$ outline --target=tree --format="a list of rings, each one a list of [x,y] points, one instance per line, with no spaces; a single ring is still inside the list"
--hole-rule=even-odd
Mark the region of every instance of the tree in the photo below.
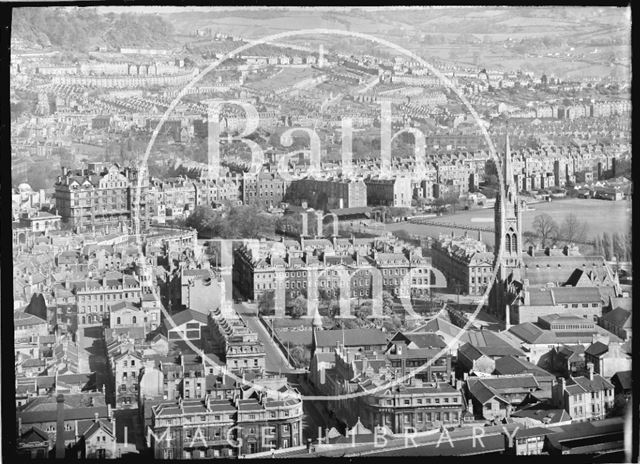
[[[616,257],[618,261],[627,260],[627,244],[623,237],[620,233],[617,232],[612,235],[613,248],[613,252]]]
[[[310,361],[310,351],[308,347],[303,345],[294,345],[290,351],[290,355],[293,361],[299,366],[308,366]]]
[[[258,298],[258,307],[260,314],[267,315],[272,314],[275,309],[275,290],[270,290],[261,294]]]
[[[217,235],[214,230],[220,221],[220,214],[215,211],[212,207],[205,205],[199,205],[194,209],[185,222],[186,226],[196,229],[199,235],[209,234],[209,235],[213,236]]]
[[[391,293],[385,290],[384,289],[382,293],[383,305],[382,303],[383,309],[383,313],[384,315],[388,315],[392,314],[393,310],[393,305],[394,299]]]
[[[602,241],[603,253],[606,260],[609,261],[611,260],[614,254],[613,251],[613,241],[610,235],[606,232],[602,234]]]
[[[596,234],[594,242],[594,253],[598,255],[603,255],[604,253],[603,245],[601,236]]]
[[[560,238],[568,243],[584,242],[586,239],[587,223],[580,221],[575,213],[571,213],[565,217],[565,218],[560,229]]]
[[[522,235],[523,237],[524,244],[528,246],[534,246],[536,245],[537,237],[535,233],[531,231],[524,231]]]
[[[362,320],[366,320],[369,315],[370,317],[371,313],[371,306],[366,304],[363,304],[356,308],[354,312],[356,317]]]
[[[406,241],[410,241],[412,240],[411,236],[406,230],[402,229],[392,232],[393,235],[400,240]]]
[[[290,315],[294,319],[298,319],[307,313],[307,301],[305,297],[301,295],[299,295],[293,300]]]
[[[558,239],[559,229],[558,225],[550,215],[545,213],[535,216],[532,226],[535,232],[540,239],[541,244],[543,248],[554,245]]]

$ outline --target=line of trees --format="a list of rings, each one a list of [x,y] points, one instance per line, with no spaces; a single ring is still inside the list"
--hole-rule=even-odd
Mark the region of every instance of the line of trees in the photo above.
[[[596,235],[594,243],[594,249],[597,254],[604,256],[606,260],[613,260],[614,258],[618,261],[631,261],[631,248],[632,238],[631,233],[624,234],[617,232],[610,234],[605,232],[601,235]]]
[[[256,207],[252,206],[235,206],[223,211],[215,209],[207,205],[198,205],[185,221],[185,225],[196,229],[199,235],[209,237],[232,238],[259,238],[265,235],[274,235],[275,225],[274,219],[270,216],[265,214]]]
[[[591,241],[587,235],[588,224],[580,220],[575,213],[569,213],[560,225],[548,214],[544,213],[536,216],[532,224],[533,230],[524,232],[523,237],[525,244],[533,245],[538,243],[544,248],[560,244],[586,244]],[[596,254],[604,256],[608,260],[615,258],[620,261],[630,261],[632,237],[630,230],[627,234],[619,232],[598,234],[593,237],[593,247]]]
[[[544,248],[551,247],[560,243],[585,243],[587,240],[587,232],[588,226],[586,222],[580,221],[576,214],[571,213],[566,216],[560,225],[548,214],[544,213],[535,216],[532,224],[533,230],[523,234],[525,241],[533,244],[538,243]]]

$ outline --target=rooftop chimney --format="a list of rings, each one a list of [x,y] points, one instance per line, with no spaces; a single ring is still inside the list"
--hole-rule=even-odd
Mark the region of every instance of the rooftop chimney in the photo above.
[[[56,432],[56,459],[65,459],[65,451],[64,428],[64,394],[59,394],[56,399],[57,403]]]
[[[594,364],[590,362],[588,363],[587,364],[587,368],[589,380],[591,380],[592,382],[594,375]]]

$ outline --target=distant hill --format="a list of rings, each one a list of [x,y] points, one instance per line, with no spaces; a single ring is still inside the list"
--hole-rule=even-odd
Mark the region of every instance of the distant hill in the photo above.
[[[12,27],[12,36],[24,43],[37,47],[53,47],[75,51],[88,51],[98,46],[121,47],[165,47],[174,45],[173,39],[174,31],[172,24],[157,15],[137,14],[99,14],[92,8],[48,8],[18,8],[13,10]]]

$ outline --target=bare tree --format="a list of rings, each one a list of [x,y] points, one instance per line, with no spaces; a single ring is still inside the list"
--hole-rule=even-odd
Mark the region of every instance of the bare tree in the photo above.
[[[567,243],[573,243],[584,242],[586,239],[587,223],[580,221],[575,213],[570,213],[564,220],[560,228],[559,237]]]
[[[606,232],[602,234],[602,242],[603,250],[605,258],[607,261],[611,260],[614,255],[613,242],[613,241],[610,235]]]
[[[535,216],[532,226],[535,232],[540,239],[541,244],[543,248],[545,247],[554,245],[558,241],[559,227],[555,220],[549,215],[545,213]]]

